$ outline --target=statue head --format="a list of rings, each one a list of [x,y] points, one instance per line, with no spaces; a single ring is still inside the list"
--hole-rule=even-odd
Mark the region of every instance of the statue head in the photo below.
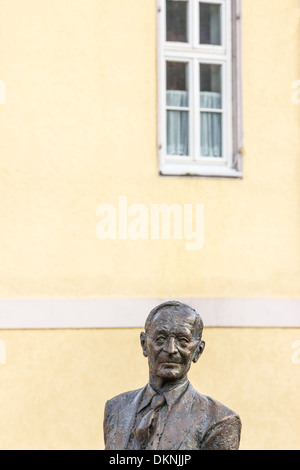
[[[185,380],[192,362],[196,363],[204,350],[205,344],[202,340],[203,322],[199,314],[189,306],[177,301],[169,301],[161,304],[154,308],[148,316],[145,325],[145,332],[141,332],[141,343],[144,356],[148,358],[150,377],[150,382],[157,385],[158,387],[162,387],[166,384],[176,384]]]

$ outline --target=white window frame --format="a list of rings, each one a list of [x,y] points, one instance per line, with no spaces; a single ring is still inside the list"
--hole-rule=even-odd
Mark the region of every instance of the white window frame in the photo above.
[[[242,178],[242,167],[243,141],[242,130],[241,53],[241,0],[189,0],[188,22],[189,26],[189,43],[166,42],[166,0],[157,0],[158,24],[158,134],[159,173],[163,175],[186,176],[209,176]],[[189,62],[189,90],[190,94],[189,107],[189,142],[190,156],[167,156],[166,147],[166,62],[171,60]],[[222,64],[222,158],[200,158],[200,143],[199,100],[191,97],[199,97],[199,63]],[[198,9],[200,1],[204,3],[213,3],[222,5],[222,46],[199,45]]]

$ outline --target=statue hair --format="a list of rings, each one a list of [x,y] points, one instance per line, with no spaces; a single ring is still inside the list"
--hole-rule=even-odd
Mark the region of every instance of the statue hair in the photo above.
[[[155,316],[163,310],[168,310],[185,315],[189,314],[195,316],[194,329],[199,339],[201,339],[204,325],[201,317],[196,310],[184,303],[177,301],[166,301],[157,306],[151,310],[146,320],[145,325],[145,332],[148,333],[150,329],[153,320]]]

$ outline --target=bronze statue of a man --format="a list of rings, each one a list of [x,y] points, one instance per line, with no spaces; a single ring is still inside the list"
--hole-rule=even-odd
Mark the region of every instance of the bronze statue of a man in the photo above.
[[[148,358],[150,381],[144,388],[124,393],[113,398],[106,403],[104,422],[105,449],[112,450],[237,450],[239,446],[241,427],[241,422],[238,415],[217,401],[196,391],[188,381],[187,374],[193,361],[195,364],[203,352],[205,344],[202,340],[203,323],[201,317],[194,309],[180,302],[168,301],[158,306],[151,311],[146,321],[145,330],[140,337],[144,356]]]

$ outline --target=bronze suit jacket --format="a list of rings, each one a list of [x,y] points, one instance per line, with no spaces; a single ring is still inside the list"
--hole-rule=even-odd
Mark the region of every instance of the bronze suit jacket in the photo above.
[[[237,450],[239,446],[241,427],[241,422],[238,415],[214,399],[199,393],[189,384],[186,390],[178,401],[172,407],[168,416],[159,445],[158,450]],[[131,430],[134,425],[138,406],[145,388],[124,393],[115,397],[107,402],[105,407],[104,428],[105,450],[123,450],[127,448]]]

